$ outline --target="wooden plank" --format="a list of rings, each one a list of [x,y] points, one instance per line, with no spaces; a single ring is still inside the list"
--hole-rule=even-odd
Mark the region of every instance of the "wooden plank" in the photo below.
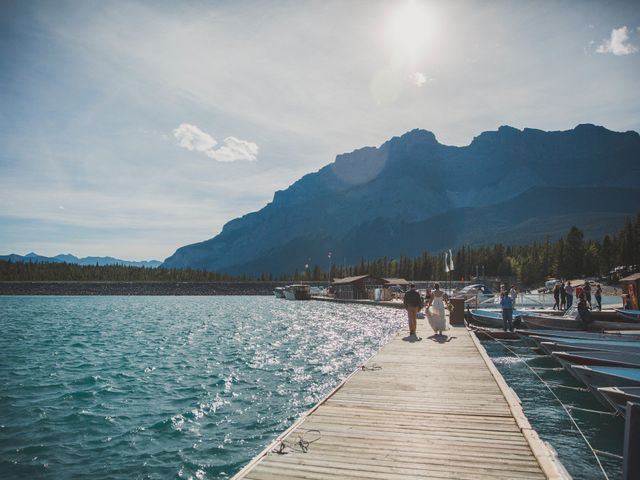
[[[462,327],[453,327],[449,334],[451,340],[442,344],[427,338],[414,343],[401,340],[409,333],[405,329],[364,364],[365,368],[354,372],[325,398],[277,439],[233,478],[261,480],[362,478],[400,480],[414,478],[471,479],[514,479],[569,478],[529,424],[517,398],[501,376],[474,335]],[[281,441],[287,446],[285,455],[271,452]],[[315,440],[304,449],[297,443],[299,439]],[[422,321],[418,331],[427,331]]]

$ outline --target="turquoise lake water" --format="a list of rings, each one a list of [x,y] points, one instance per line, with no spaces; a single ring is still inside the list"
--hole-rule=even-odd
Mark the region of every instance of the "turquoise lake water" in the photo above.
[[[0,478],[159,478],[227,478],[238,470],[388,340],[407,320],[403,310],[319,302],[293,302],[267,297],[0,297]],[[558,367],[550,358],[539,357],[522,341],[508,344],[522,357],[519,359],[495,342],[484,343],[499,369],[522,400],[525,413],[542,438],[551,442],[574,479],[603,479],[584,441],[572,430],[566,415],[523,363],[542,368]],[[623,419],[576,411],[576,419],[596,448],[618,454],[622,452]],[[564,403],[599,410],[604,409],[587,393],[555,388]],[[578,386],[566,373],[551,370],[538,370],[548,382]],[[612,479],[621,477],[620,461],[607,459],[604,466]]]
[[[134,478],[222,478],[232,475],[373,353],[406,322],[403,310],[317,302],[294,302],[267,297],[0,297],[0,478],[89,478],[93,479]]]

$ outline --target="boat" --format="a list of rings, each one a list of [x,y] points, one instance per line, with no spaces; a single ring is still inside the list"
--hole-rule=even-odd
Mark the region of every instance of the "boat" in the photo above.
[[[615,352],[595,351],[591,352],[583,351],[554,351],[552,355],[565,369],[569,373],[579,380],[581,380],[573,370],[571,365],[606,366],[632,368],[640,368],[640,354],[629,353],[625,352]]]
[[[277,298],[285,298],[285,292],[284,294],[285,288],[283,287],[275,287],[273,291],[274,296]]]
[[[537,314],[529,312],[524,312],[521,317],[527,327],[531,329],[538,329],[586,331],[599,332],[606,330],[633,330],[638,328],[634,324],[627,322],[620,322],[599,320],[595,320],[585,326],[582,322],[577,319],[577,316],[569,316],[565,315],[561,316],[544,314]]]
[[[623,319],[623,321],[636,323],[640,322],[640,310],[622,309],[616,309],[615,311],[618,316]]]
[[[482,325],[495,328],[503,328],[503,324],[502,311],[494,309],[473,309],[469,311],[474,321]],[[522,316],[522,312],[518,310],[514,310],[513,315],[514,327],[518,327],[516,318]]]
[[[640,387],[640,369],[636,368],[611,367],[605,366],[593,366],[573,365],[572,368],[575,373],[601,403],[609,408],[613,408],[607,398],[597,389],[605,387]]]
[[[604,333],[585,331],[555,330],[535,329],[529,329],[525,330],[521,330],[518,332],[521,337],[528,337],[532,336],[549,338],[550,337],[561,339],[562,338],[593,340],[608,340],[631,341],[640,341],[640,335],[628,335],[617,332],[611,333]]]
[[[640,354],[640,341],[598,340],[593,340],[545,337],[530,336],[546,353],[550,354],[556,351],[605,351],[624,352]]]
[[[628,401],[640,403],[640,387],[602,387],[597,390],[609,403],[618,412],[624,416],[626,415],[626,405]]]
[[[284,294],[286,299],[293,300],[310,300],[311,298],[310,288],[309,285],[301,284],[291,284],[284,287]]]

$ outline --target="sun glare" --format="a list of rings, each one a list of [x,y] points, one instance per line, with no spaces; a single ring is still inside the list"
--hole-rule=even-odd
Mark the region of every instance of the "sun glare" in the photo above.
[[[389,31],[390,40],[396,53],[407,55],[411,61],[415,61],[425,49],[429,41],[433,37],[434,31],[434,23],[432,15],[423,4],[417,1],[409,0],[406,4],[399,8],[392,16]]]

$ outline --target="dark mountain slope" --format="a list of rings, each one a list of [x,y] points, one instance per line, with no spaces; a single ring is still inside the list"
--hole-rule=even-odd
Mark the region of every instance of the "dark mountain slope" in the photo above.
[[[506,127],[479,135],[466,148],[440,145],[431,132],[416,130],[390,140],[378,148],[368,147],[337,157],[335,162],[301,178],[286,190],[275,193],[273,201],[261,210],[229,222],[218,236],[204,242],[183,247],[165,261],[165,266],[203,268],[234,273],[284,273],[302,269],[307,260],[324,265],[327,251],[333,251],[337,261],[351,263],[376,256],[420,253],[424,249],[436,250],[466,244],[526,242],[549,235],[558,236],[575,223],[592,235],[618,229],[624,217],[640,210],[640,192],[637,179],[640,175],[640,136],[634,132],[619,133],[591,125],[581,125],[570,131],[554,132]]]

